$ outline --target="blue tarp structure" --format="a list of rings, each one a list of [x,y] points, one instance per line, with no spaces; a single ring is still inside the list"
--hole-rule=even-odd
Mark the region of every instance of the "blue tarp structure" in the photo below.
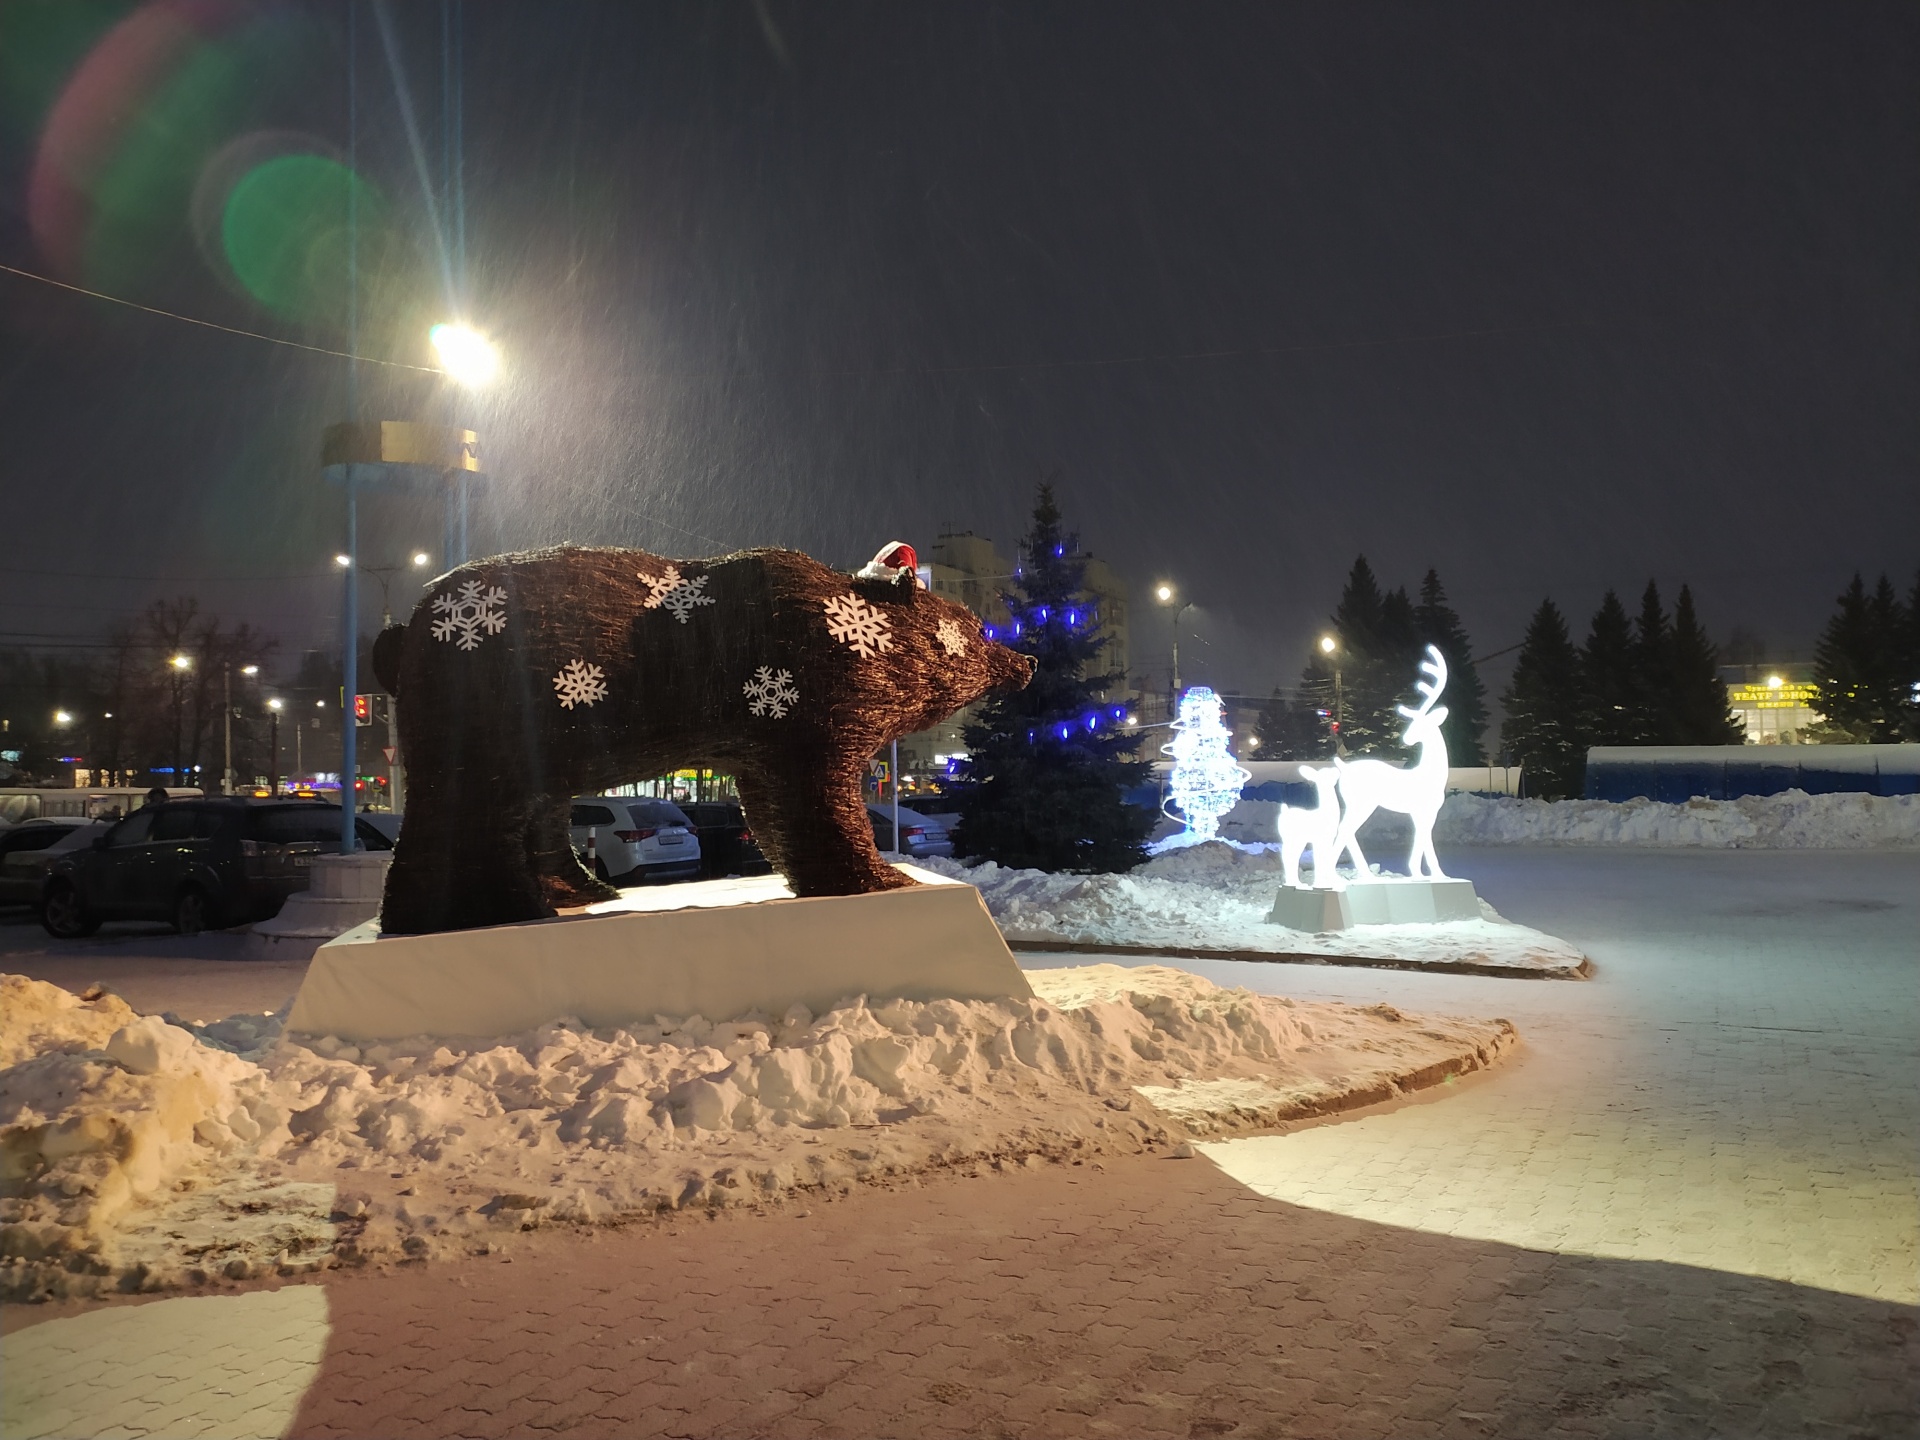
[[[1728,800],[1750,795],[1771,795],[1794,789],[1813,794],[1857,792],[1885,796],[1920,793],[1920,744],[1895,745],[1649,746],[1594,747],[1588,750],[1584,798],[1619,802],[1641,797],[1676,804],[1695,797]]]

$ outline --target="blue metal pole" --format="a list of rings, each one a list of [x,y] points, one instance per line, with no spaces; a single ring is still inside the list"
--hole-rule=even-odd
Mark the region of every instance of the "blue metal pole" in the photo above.
[[[354,789],[357,766],[357,729],[351,705],[357,689],[358,571],[356,468],[350,459],[346,468],[347,526],[347,565],[344,576],[343,625],[342,753],[340,778],[341,794],[341,853],[348,856],[356,850]],[[348,0],[348,144],[350,181],[348,191],[348,422],[357,422],[357,78],[355,62],[357,4]]]

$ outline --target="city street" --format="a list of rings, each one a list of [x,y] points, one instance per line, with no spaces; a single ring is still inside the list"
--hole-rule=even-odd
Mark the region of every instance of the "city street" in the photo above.
[[[6,1312],[7,1435],[1381,1435],[1912,1435],[1916,1351],[1915,1022],[1920,993],[1920,854],[1507,850],[1445,856],[1505,914],[1579,944],[1599,967],[1587,983],[1197,963],[1212,978],[1285,994],[1512,1017],[1528,1044],[1516,1063],[1404,1104],[1274,1135],[1205,1146],[1196,1159],[1144,1158],[873,1189],[806,1209],[531,1237],[507,1253],[428,1267],[341,1272],[271,1291]],[[230,939],[117,938],[58,948],[7,924],[0,965],[69,984],[102,978],[141,1005],[203,1015],[278,1004],[298,968],[212,961]]]

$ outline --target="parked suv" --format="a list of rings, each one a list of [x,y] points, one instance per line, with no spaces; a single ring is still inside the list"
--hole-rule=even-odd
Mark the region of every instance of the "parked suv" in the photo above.
[[[55,860],[67,852],[84,846],[109,827],[106,821],[66,817],[55,819],[33,819],[0,834],[0,904],[37,905],[47,874]]]
[[[701,849],[703,874],[709,878],[768,874],[772,868],[755,841],[740,804],[734,801],[690,802],[681,807],[696,828]]]
[[[138,810],[95,838],[89,846],[58,857],[50,868],[40,899],[42,923],[58,939],[91,935],[104,920],[167,920],[183,935],[273,917],[290,894],[308,888],[313,856],[338,848],[341,822],[338,806],[306,802],[259,802],[236,799],[172,801]],[[389,850],[392,844],[377,830],[356,816],[356,835],[365,850]]]
[[[901,835],[904,845],[897,848],[893,842],[893,807],[889,804],[868,804],[868,809],[876,847],[883,852],[901,853],[907,859],[935,856],[952,856],[953,846],[949,832],[943,824],[904,806],[899,809]]]
[[[669,801],[624,797],[582,797],[572,801],[570,822],[572,847],[585,858],[591,828],[595,852],[591,866],[602,879],[614,885],[632,885],[698,877],[701,872],[701,844],[687,815]]]

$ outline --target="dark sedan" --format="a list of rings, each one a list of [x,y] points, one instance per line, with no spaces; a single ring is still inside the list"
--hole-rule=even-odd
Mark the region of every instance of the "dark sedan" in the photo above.
[[[741,806],[733,801],[684,802],[680,807],[696,829],[700,845],[704,879],[768,874],[772,868],[755,841]]]
[[[41,897],[41,917],[47,931],[60,939],[90,935],[105,920],[157,920],[170,922],[182,935],[252,922],[274,916],[289,895],[307,888],[313,856],[338,848],[342,815],[336,806],[312,803],[211,799],[170,802],[136,811],[93,840],[90,846],[64,854],[51,867]],[[389,850],[392,842],[364,820],[356,817],[356,835],[365,850]]]

